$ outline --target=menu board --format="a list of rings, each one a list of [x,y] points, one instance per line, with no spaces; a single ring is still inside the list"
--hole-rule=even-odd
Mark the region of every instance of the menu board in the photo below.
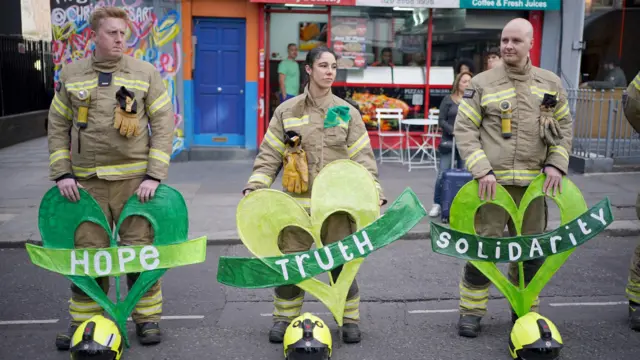
[[[338,57],[338,69],[360,69],[365,67],[366,63],[365,57],[366,51],[367,20],[362,18],[340,17],[333,17],[331,25],[332,46],[334,51]]]
[[[333,87],[332,92],[337,96],[344,99],[349,99],[358,105],[360,111],[367,130],[377,130],[376,108],[398,108],[402,109],[403,118],[424,118],[424,89],[416,88],[403,88],[355,87],[347,86],[345,87]],[[388,131],[397,130],[399,125],[397,120],[387,120],[382,125],[382,131]]]

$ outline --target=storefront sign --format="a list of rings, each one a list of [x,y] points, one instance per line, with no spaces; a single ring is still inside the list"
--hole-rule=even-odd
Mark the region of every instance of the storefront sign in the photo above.
[[[460,0],[460,8],[481,9],[508,10],[560,10],[561,0]]]
[[[419,8],[460,8],[460,0],[356,0],[355,4],[359,6],[389,7],[396,7]]]
[[[250,2],[255,3],[268,3],[281,4],[304,5],[331,5],[352,6],[356,4],[356,0],[250,0]]]

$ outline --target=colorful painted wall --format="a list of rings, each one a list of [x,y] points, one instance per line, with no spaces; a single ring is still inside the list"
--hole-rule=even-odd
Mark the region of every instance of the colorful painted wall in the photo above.
[[[184,134],[182,101],[183,97],[182,74],[183,55],[181,31],[181,10],[179,1],[162,0],[50,0],[51,20],[53,35],[53,43],[52,50],[55,68],[54,81],[58,81],[60,71],[63,64],[89,56],[94,48],[90,37],[89,18],[96,7],[115,6],[123,8],[129,13],[130,24],[127,34],[128,55],[152,63],[161,74],[173,103],[175,114],[175,123],[173,158],[184,149]]]
[[[211,0],[207,1],[197,0],[181,0],[182,10],[182,40],[185,57],[183,70],[185,109],[185,142],[190,149],[192,136],[194,105],[193,97],[192,60],[194,55],[192,49],[192,35],[193,19],[198,17],[211,18],[242,18],[246,20],[246,55],[245,114],[245,148],[252,150],[257,149],[258,108],[258,4],[249,2],[249,0]]]

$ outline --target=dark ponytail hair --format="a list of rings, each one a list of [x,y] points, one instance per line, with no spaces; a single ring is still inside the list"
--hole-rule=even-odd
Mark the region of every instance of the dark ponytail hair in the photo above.
[[[324,46],[318,46],[314,48],[308,52],[306,57],[305,64],[310,66],[311,68],[315,62],[323,53],[328,52],[333,55],[336,59],[337,61],[337,57],[335,53],[330,49],[326,46],[322,45]]]

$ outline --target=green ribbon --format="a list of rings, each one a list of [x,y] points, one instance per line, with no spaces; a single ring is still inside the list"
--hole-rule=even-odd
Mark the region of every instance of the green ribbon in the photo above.
[[[250,258],[220,257],[218,271],[218,281],[226,285],[242,288],[264,288],[295,284],[324,273],[355,259],[364,258],[373,252],[395,241],[421,221],[426,213],[415,193],[411,189],[406,189],[380,218],[357,232],[338,242],[324,246],[320,249],[274,257]]]
[[[349,114],[349,107],[345,106],[336,106],[328,109],[327,114],[324,121],[324,128],[329,128],[337,126],[341,124],[348,124],[351,118]]]
[[[434,223],[431,225],[432,247],[434,252],[466,260],[486,261],[498,263],[525,261],[557,254],[568,251],[583,244],[597,235],[613,222],[613,218],[609,199],[605,198],[576,219],[553,231],[537,235],[525,235],[516,237],[498,238],[489,238],[454,230]]]
[[[159,269],[166,269],[204,262],[206,253],[202,248],[206,248],[207,237],[202,237],[179,244],[154,246],[152,245],[124,246],[105,248],[61,249],[50,249],[30,244],[25,245],[31,261],[36,265],[47,270],[64,275],[77,275],[93,277],[118,276],[129,273],[137,273]]]

